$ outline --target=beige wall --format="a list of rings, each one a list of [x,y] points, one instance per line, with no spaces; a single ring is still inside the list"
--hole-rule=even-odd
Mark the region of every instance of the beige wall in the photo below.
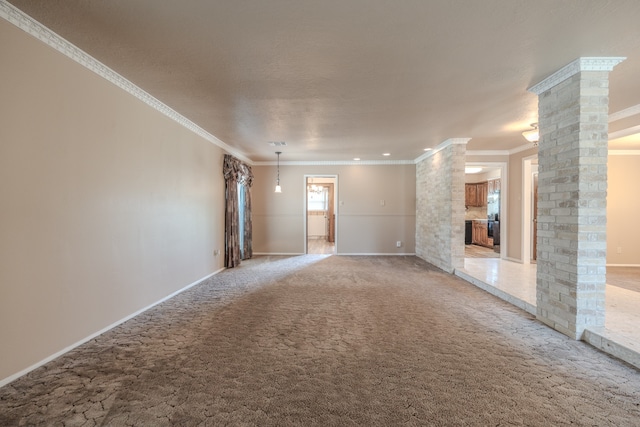
[[[640,211],[640,198],[636,189],[636,183],[640,182],[640,155],[613,155],[608,156],[608,183],[607,206],[607,265],[640,265],[640,226],[638,226],[638,215]],[[617,253],[619,247],[622,253]]]
[[[221,257],[213,257],[214,249],[223,250],[223,218],[224,186],[221,176],[222,151],[101,78],[29,36],[5,21],[0,19],[0,56],[3,62],[0,83],[0,260],[0,382],[223,267]]]
[[[274,193],[276,166],[253,166],[255,180],[252,189],[253,248],[255,253],[286,254],[302,254],[305,249],[304,210],[305,192],[304,175],[338,175],[338,195],[337,242],[337,249],[339,254],[396,254],[415,253],[415,165],[368,165],[294,166],[280,164],[281,194]],[[396,241],[402,241],[402,247],[396,248]],[[382,207],[380,200],[386,201]]]
[[[508,171],[507,224],[508,224],[507,237],[507,258],[515,260],[522,261],[522,218],[523,212],[522,208],[523,204],[523,159],[537,154],[537,148],[533,147],[527,150],[516,153],[509,156]]]

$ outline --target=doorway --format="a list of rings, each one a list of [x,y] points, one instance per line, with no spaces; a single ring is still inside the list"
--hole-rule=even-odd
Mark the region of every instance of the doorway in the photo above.
[[[465,258],[505,258],[507,251],[506,221],[507,193],[506,189],[508,185],[507,166],[506,162],[466,162],[465,167]]]
[[[311,254],[321,254],[330,255],[336,253],[336,220],[337,176],[315,175],[305,176],[305,241],[306,253]]]

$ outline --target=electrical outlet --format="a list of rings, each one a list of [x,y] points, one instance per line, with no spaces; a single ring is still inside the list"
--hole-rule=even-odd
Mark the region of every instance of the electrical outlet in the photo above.
[[[383,200],[380,200],[380,206],[385,206],[385,202],[386,204],[385,200],[381,199]]]
[[[213,251],[213,255],[215,256],[218,256],[219,255],[219,251],[220,250],[216,249]]]
[[[622,247],[617,247],[617,253],[620,254],[622,253]]]
[[[396,243],[396,247],[399,248],[402,246],[402,242],[401,241],[397,241]]]

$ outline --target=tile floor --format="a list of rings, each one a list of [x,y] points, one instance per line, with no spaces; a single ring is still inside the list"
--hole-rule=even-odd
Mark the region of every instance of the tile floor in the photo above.
[[[606,309],[605,328],[591,330],[584,339],[594,345],[640,368],[640,292],[633,291],[616,286],[607,285],[606,292]],[[465,258],[465,268],[456,272],[458,276],[515,305],[535,315],[536,295],[536,264],[522,264],[505,260],[492,258]],[[640,269],[638,269],[638,276],[640,282]]]
[[[323,239],[307,239],[307,254],[335,254],[335,243],[330,243]]]

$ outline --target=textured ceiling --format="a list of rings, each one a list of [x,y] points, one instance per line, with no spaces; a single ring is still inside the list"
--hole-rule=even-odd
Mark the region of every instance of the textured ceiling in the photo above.
[[[520,134],[537,120],[537,97],[525,90],[580,56],[625,56],[629,58],[612,70],[610,84],[610,113],[640,105],[640,0],[398,0],[266,0],[188,0],[176,1],[138,0],[12,0],[8,1],[255,162],[275,160],[274,150],[267,141],[284,141],[282,161],[363,160],[413,160],[448,138],[469,137],[468,150],[510,150],[527,143]],[[619,136],[640,123],[640,113],[610,124]],[[611,148],[640,148],[637,137],[627,136],[611,142]]]

